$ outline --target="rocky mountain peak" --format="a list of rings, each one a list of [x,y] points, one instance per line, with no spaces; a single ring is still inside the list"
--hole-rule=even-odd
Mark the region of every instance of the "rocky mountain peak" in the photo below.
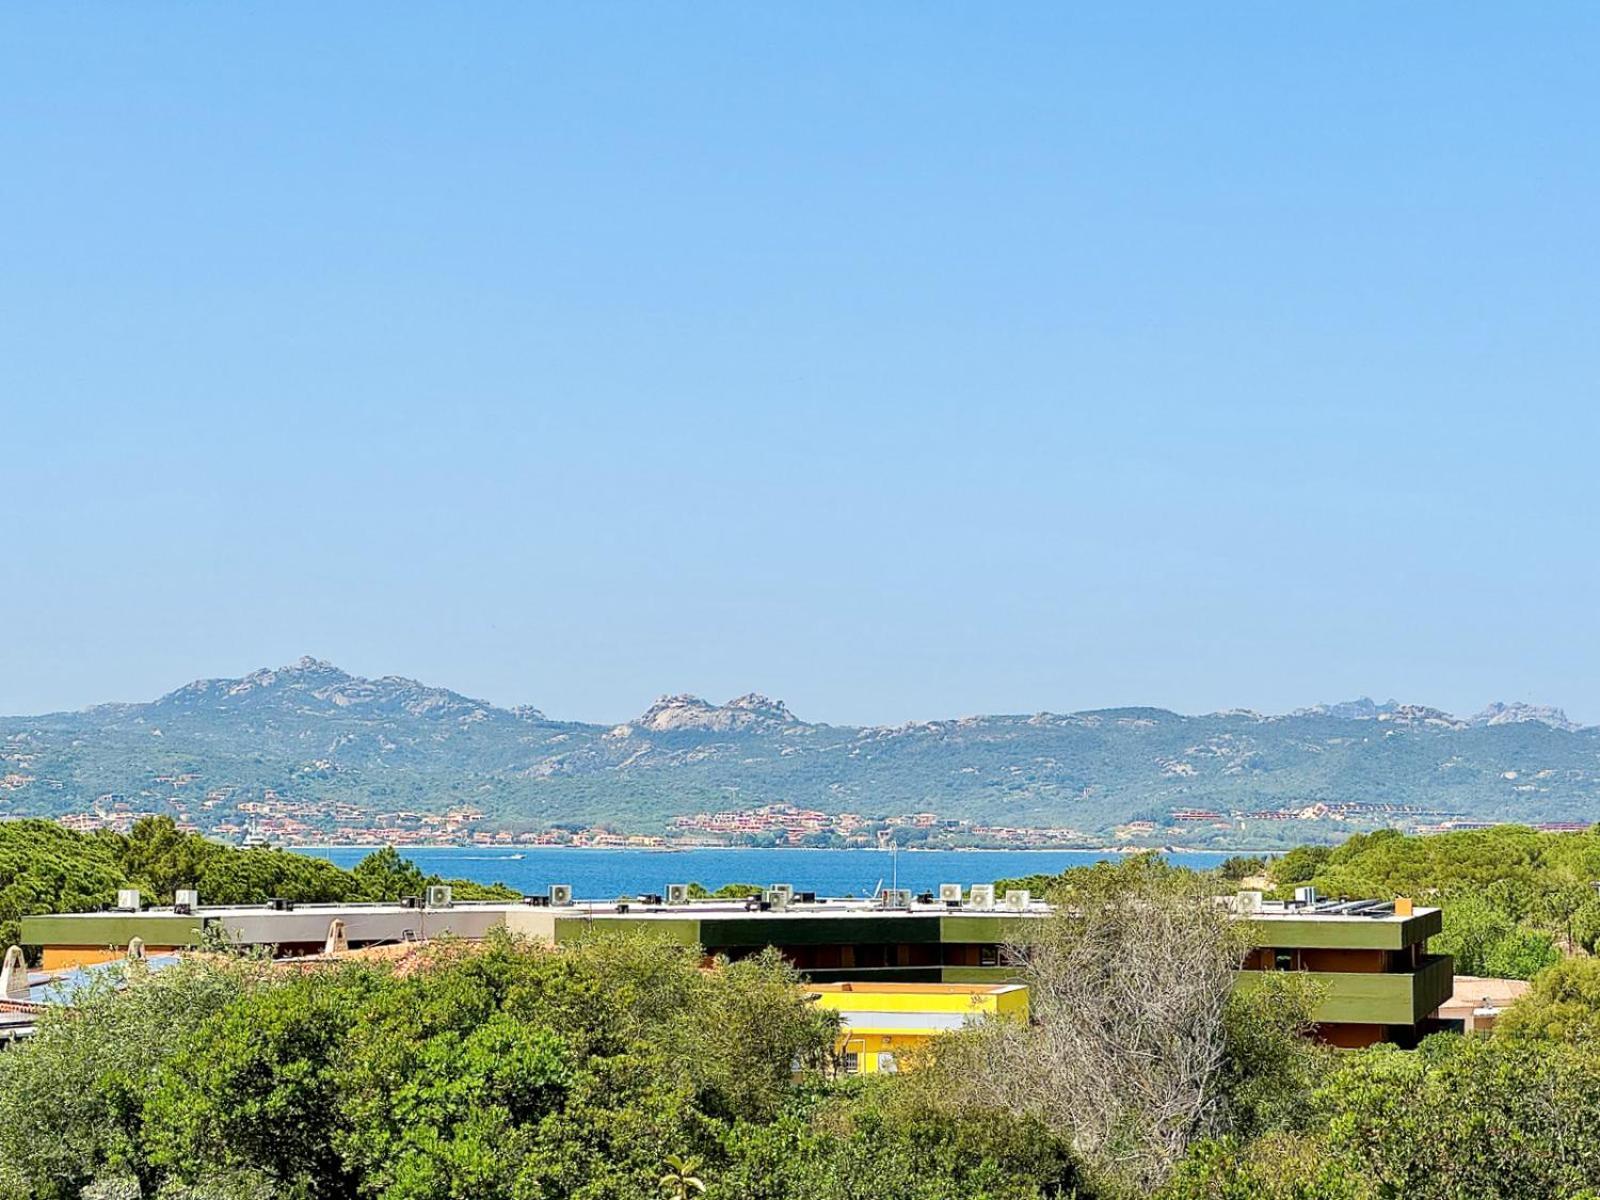
[[[1539,705],[1516,702],[1509,704],[1497,701],[1490,704],[1469,719],[1469,724],[1490,726],[1531,722],[1540,723],[1569,732],[1581,729],[1580,725],[1570,720],[1561,708],[1547,705]]]
[[[327,661],[306,655],[288,666],[260,669],[239,678],[197,680],[155,701],[157,708],[197,711],[208,710],[273,710],[305,715],[336,710],[369,713],[376,717],[389,713],[423,716],[482,719],[494,710],[491,706],[442,688],[436,688],[406,677],[389,676],[373,679],[352,675]]]
[[[1319,704],[1292,712],[1292,716],[1323,716],[1351,720],[1376,719],[1386,714],[1391,714],[1403,706],[1393,699],[1379,704],[1366,695],[1353,700],[1344,702]]]
[[[697,730],[715,732],[753,730],[800,724],[783,702],[755,693],[749,693],[720,706],[714,705],[700,697],[689,694],[663,696],[627,728],[658,732]]]
[[[752,692],[729,701],[723,708],[744,711],[778,721],[789,722],[796,720],[783,701],[772,699],[759,693]]]

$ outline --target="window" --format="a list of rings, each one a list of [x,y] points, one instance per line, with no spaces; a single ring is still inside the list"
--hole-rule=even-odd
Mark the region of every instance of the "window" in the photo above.
[[[1293,951],[1279,950],[1274,953],[1274,969],[1287,971],[1295,969]]]
[[[979,966],[999,966],[999,947],[990,945],[979,947]]]
[[[853,1051],[846,1051],[842,1057],[842,1070],[847,1075],[853,1075],[859,1072],[859,1056],[857,1052]]]

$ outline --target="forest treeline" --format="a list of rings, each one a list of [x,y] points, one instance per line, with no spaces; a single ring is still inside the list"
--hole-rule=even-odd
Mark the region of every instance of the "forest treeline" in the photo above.
[[[396,899],[420,893],[430,883],[449,882],[461,898],[512,899],[519,893],[507,888],[428,876],[391,848],[375,851],[348,871],[324,860],[282,850],[230,847],[178,829],[169,817],[147,817],[136,822],[128,835],[107,831],[80,834],[44,820],[0,821],[0,947],[18,942],[22,916],[42,913],[92,911],[114,904],[119,888],[136,887],[148,903],[171,903],[176,888],[196,887],[206,904],[258,903],[277,896],[306,903]]]

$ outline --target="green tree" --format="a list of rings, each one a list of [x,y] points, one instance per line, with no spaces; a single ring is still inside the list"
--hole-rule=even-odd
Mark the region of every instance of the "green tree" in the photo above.
[[[1252,977],[1252,986],[1234,988],[1225,1007],[1226,1055],[1221,1084],[1228,1108],[1222,1125],[1235,1136],[1253,1137],[1271,1130],[1299,1128],[1305,1119],[1308,1098],[1332,1064],[1330,1052],[1313,1041],[1314,1016],[1326,989],[1301,972],[1267,972]]]
[[[1236,855],[1224,860],[1216,869],[1223,880],[1237,883],[1245,878],[1265,874],[1268,866],[1266,859],[1260,856],[1250,856]]]
[[[197,835],[180,832],[171,817],[151,816],[137,820],[122,846],[121,859],[125,876],[139,885],[153,901],[171,902],[175,889],[197,885],[208,863],[222,848]]]
[[[73,1007],[46,1011],[33,1038],[0,1056],[0,1194],[42,1200],[68,1200],[92,1184],[125,1182],[151,1195],[158,1173],[149,1160],[142,1122],[143,1101],[167,1062],[197,1029],[244,995],[251,983],[243,970],[206,961],[192,960],[142,977],[124,991],[122,970],[103,970],[95,984],[76,998]]]
[[[1516,1039],[1539,1038],[1600,1044],[1600,958],[1573,958],[1556,963],[1536,976],[1528,993],[1511,1006],[1495,1024],[1496,1037]]]
[[[1486,1039],[1436,1034],[1413,1053],[1382,1046],[1347,1057],[1314,1096],[1314,1116],[1326,1131],[1327,1153],[1371,1181],[1379,1195],[1418,1200],[1566,1200],[1600,1183],[1600,1060],[1593,1046],[1506,1037]]]
[[[395,901],[407,895],[422,895],[428,882],[422,871],[411,861],[400,856],[393,846],[384,846],[361,859],[351,870],[360,900]]]

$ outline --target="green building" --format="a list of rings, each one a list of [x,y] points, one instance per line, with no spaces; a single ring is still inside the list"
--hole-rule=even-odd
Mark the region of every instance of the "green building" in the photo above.
[[[686,901],[683,888],[669,888],[672,904],[653,896],[631,902],[577,903],[561,887],[519,903],[451,903],[446,889],[404,904],[293,905],[280,901],[254,906],[156,908],[27,917],[22,922],[24,944],[41,947],[46,970],[118,957],[135,937],[149,952],[194,947],[219,938],[235,944],[272,946],[282,956],[420,940],[446,935],[476,940],[500,925],[547,944],[567,942],[611,931],[642,931],[734,960],[773,946],[814,982],[983,983],[1010,979],[1005,947],[1027,941],[1028,924],[1049,917],[1051,907],[1016,892],[996,906],[983,888],[949,890],[946,902],[914,902],[904,892],[881,900],[817,899],[780,889],[752,901]],[[1397,910],[1394,904],[1313,902],[1302,904],[1248,904],[1237,917],[1250,923],[1254,945],[1240,968],[1241,986],[1255,986],[1266,971],[1306,971],[1321,984],[1320,1031],[1336,1045],[1414,1041],[1452,990],[1451,960],[1427,952],[1427,940],[1441,929],[1438,909]]]

